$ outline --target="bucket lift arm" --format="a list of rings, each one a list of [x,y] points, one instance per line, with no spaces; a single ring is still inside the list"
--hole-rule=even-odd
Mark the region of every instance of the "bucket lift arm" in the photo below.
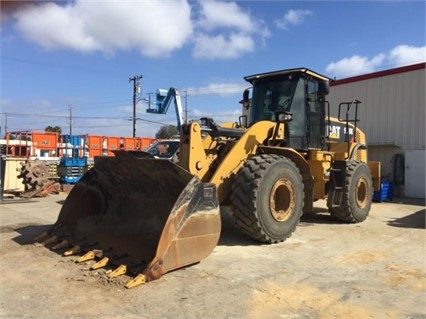
[[[166,94],[166,90],[161,89],[157,89],[156,96],[156,108],[149,108],[145,111],[148,113],[159,114],[166,114],[172,100],[174,101],[177,120],[177,128],[179,132],[183,121],[183,112],[180,95],[177,88],[171,87]]]

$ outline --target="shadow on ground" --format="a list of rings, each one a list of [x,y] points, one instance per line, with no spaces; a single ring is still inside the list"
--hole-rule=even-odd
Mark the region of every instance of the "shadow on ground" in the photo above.
[[[407,228],[412,228],[425,229],[426,227],[426,209],[422,209],[409,215],[399,218],[392,220],[387,223],[389,226]]]
[[[19,225],[6,226],[10,231],[10,232],[14,231],[20,234],[16,237],[12,238],[15,242],[21,245],[25,245],[34,244],[34,238],[41,234],[42,233],[48,230],[52,225],[28,224],[24,225],[18,224]],[[3,228],[0,232],[3,233]]]
[[[250,238],[245,234],[235,227],[235,221],[229,208],[225,209],[221,209],[221,213],[222,225],[221,235],[219,240],[218,245],[229,246],[239,246],[262,245],[262,244]],[[305,213],[302,216],[300,222],[297,227],[302,227],[313,226],[316,224],[341,224],[343,223],[337,220],[329,214],[327,209],[321,208],[314,208],[313,212]]]
[[[0,205],[17,204],[33,203],[38,202],[38,201],[30,199],[16,198],[11,199],[5,198],[4,199],[0,201]]]

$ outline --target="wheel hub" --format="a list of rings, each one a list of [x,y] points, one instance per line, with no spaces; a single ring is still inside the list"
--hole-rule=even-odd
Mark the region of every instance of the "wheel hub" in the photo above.
[[[356,203],[359,208],[365,208],[368,203],[368,183],[366,179],[364,178],[362,178],[358,180],[356,187]]]
[[[291,216],[296,204],[295,199],[295,191],[292,184],[289,180],[285,179],[279,179],[274,185],[271,191],[270,198],[270,204],[271,214],[277,222],[283,222],[287,220]]]

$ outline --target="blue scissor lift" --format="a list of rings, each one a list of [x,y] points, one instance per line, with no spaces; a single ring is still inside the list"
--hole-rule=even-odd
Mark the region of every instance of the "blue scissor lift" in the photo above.
[[[60,178],[61,183],[68,184],[73,184],[79,181],[81,177],[87,170],[88,166],[88,162],[86,148],[86,135],[60,135],[60,155],[61,153],[60,161],[58,167],[58,175]]]

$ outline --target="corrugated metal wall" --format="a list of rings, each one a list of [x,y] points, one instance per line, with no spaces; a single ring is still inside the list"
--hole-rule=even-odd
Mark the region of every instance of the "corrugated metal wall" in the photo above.
[[[425,81],[426,75],[425,67],[400,73],[389,72],[382,76],[373,77],[354,81],[349,81],[331,86],[329,98],[332,116],[337,116],[338,103],[357,99],[361,101],[358,116],[360,120],[358,126],[366,133],[369,150],[369,160],[377,160],[382,162],[382,176],[388,180],[393,182],[393,158],[395,154],[400,154],[407,150],[425,150],[425,123],[426,117],[425,108]]]

